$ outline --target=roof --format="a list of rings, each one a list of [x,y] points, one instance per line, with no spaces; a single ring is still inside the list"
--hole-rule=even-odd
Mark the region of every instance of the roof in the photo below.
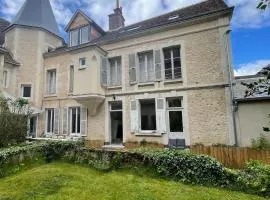
[[[45,29],[59,36],[60,36],[60,34],[56,20],[49,0],[25,0],[24,4],[23,5],[12,22],[11,25],[22,25],[26,26],[37,27]]]
[[[156,17],[127,26],[126,26],[115,31],[108,31],[103,37],[97,38],[94,42],[101,43],[105,43],[121,39],[127,36],[138,33],[147,31],[151,29],[158,28],[171,25],[176,24],[182,23],[188,20],[201,17],[205,15],[213,14],[217,12],[228,10],[232,13],[233,9],[228,7],[223,0],[208,0],[203,2],[186,7],[167,13]]]
[[[5,40],[5,35],[3,31],[5,30],[3,29],[6,29],[10,24],[11,23],[6,20],[2,18],[0,18],[0,45],[3,45]]]
[[[235,80],[250,79],[254,79],[258,78],[263,77],[263,75],[257,74],[253,75],[249,75],[241,76],[235,76]]]
[[[80,14],[81,14],[89,23],[94,25],[97,30],[101,33],[104,34],[105,32],[99,25],[86,14],[81,10],[79,8],[74,14],[68,24],[65,28],[66,33],[69,29],[72,23],[79,13]]]
[[[259,97],[254,97],[240,98],[235,99],[236,102],[244,102],[242,103],[247,102],[262,101],[270,101],[270,96],[261,96]]]
[[[7,49],[6,48],[0,47],[0,55],[1,53],[4,54],[4,62],[7,63],[11,64],[15,66],[19,66],[21,64],[15,60],[12,53]]]
[[[203,2],[173,11],[159,16],[124,27],[114,31],[108,31],[100,37],[88,43],[81,45],[77,46],[77,48],[81,48],[86,46],[95,44],[99,45],[116,42],[123,39],[126,39],[131,36],[136,36],[158,28],[167,27],[184,23],[193,20],[199,19],[203,17],[211,16],[217,14],[223,13],[228,15],[232,15],[234,7],[229,7],[225,4],[223,0],[208,0]],[[70,48],[69,46],[65,48]]]

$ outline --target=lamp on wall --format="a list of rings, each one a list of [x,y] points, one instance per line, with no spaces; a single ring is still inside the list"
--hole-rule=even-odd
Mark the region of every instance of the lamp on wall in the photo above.
[[[115,94],[113,94],[113,95],[113,99],[115,102],[116,98]]]

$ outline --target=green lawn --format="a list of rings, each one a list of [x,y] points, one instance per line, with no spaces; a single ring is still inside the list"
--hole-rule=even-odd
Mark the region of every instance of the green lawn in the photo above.
[[[82,199],[91,200],[150,200],[158,199],[163,200],[213,200],[211,199],[226,200],[234,199],[241,200],[245,200],[249,199],[258,200],[263,198],[230,191],[210,188],[186,185],[178,182],[170,181],[157,178],[152,178],[145,173],[125,170],[106,173],[98,172],[85,167],[68,164],[58,163],[54,163],[40,166],[0,180],[0,199],[3,200],[24,199],[28,200],[35,199],[53,199],[57,200],[66,199],[74,199],[78,200]]]

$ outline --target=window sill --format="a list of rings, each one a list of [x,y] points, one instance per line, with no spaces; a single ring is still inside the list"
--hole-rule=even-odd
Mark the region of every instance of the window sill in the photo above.
[[[84,70],[88,67],[79,67],[78,70]]]
[[[45,97],[44,98],[57,97],[57,94],[47,94],[43,96]]]
[[[155,82],[146,82],[144,83],[138,83],[138,87],[144,87],[151,86],[155,86]]]
[[[151,133],[149,132],[143,132],[143,131],[139,133],[135,133],[135,136],[142,137],[162,137],[163,134],[161,133],[155,132],[155,131]]]
[[[165,86],[167,84],[174,84],[179,83],[183,83],[183,79],[182,78],[180,79],[166,80],[164,82]]]
[[[110,90],[122,89],[122,86],[108,86],[107,89]]]

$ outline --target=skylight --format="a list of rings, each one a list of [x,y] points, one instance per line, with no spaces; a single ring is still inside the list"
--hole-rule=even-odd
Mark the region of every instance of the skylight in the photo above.
[[[120,33],[127,32],[139,29],[140,28],[142,27],[140,26],[135,26],[137,27],[128,28],[130,29],[120,31]]]
[[[179,15],[173,15],[175,16],[171,16],[167,19],[169,20],[173,20],[179,18]]]

